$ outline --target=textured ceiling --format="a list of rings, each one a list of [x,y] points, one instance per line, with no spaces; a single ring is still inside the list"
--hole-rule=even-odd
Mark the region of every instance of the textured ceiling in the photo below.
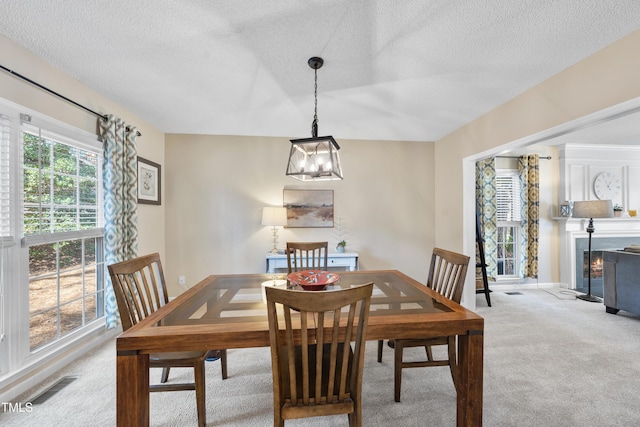
[[[323,56],[326,65],[318,71],[318,111],[320,135],[331,134],[337,139],[436,140],[640,27],[640,0],[484,0],[472,1],[450,0],[277,0],[232,0],[226,1],[192,0],[25,0],[0,2],[0,33],[137,115],[164,132],[309,137],[313,111],[313,70],[306,65],[309,56]],[[14,70],[28,77],[30,70]]]

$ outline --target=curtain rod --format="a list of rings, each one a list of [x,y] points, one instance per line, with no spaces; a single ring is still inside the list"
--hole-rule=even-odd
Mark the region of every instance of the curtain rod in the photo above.
[[[520,157],[521,156],[494,156],[497,158],[512,158],[516,159]],[[540,156],[539,159],[543,159],[550,160],[553,158],[550,156]]]
[[[99,113],[61,94],[38,83],[23,75],[1,65],[0,64],[0,68],[8,73],[29,83],[43,90],[68,102],[79,108],[80,108],[92,114],[97,117],[101,118],[106,121],[108,118],[107,116]],[[138,130],[136,135],[141,136],[141,134]],[[128,131],[131,129],[127,126],[126,129]]]

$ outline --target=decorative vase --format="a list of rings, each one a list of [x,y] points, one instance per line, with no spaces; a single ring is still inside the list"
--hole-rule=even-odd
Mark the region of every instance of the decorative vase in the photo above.
[[[345,247],[341,245],[339,245],[336,247],[336,251],[339,253],[344,253],[345,249]]]
[[[621,217],[621,211],[614,211],[614,216],[617,217]]]

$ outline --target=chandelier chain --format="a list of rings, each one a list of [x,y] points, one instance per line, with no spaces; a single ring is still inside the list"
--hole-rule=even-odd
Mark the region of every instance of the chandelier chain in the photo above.
[[[317,113],[317,68],[314,68],[314,76],[315,74],[314,83],[314,118],[312,124],[312,137],[317,137],[318,122]]]

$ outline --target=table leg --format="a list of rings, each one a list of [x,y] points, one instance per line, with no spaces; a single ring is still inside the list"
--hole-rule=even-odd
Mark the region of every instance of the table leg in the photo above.
[[[117,426],[121,427],[126,426],[149,426],[149,358],[148,354],[140,354],[130,351],[118,351],[116,361],[116,371],[117,379],[116,398]]]
[[[458,359],[457,374],[458,384],[456,385],[457,393],[457,427],[475,427],[482,426],[483,386],[483,330],[471,330],[468,335],[464,335],[458,336]]]

